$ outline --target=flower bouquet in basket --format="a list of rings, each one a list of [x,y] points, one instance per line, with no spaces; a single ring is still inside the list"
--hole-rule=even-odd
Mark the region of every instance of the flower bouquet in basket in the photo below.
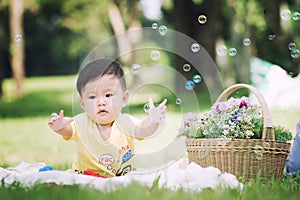
[[[283,174],[284,164],[290,150],[290,143],[286,142],[292,139],[292,133],[288,130],[281,126],[273,126],[270,117],[269,111],[267,105],[262,96],[255,87],[245,84],[236,84],[225,90],[220,96],[209,112],[202,114],[189,113],[185,116],[183,126],[179,132],[187,137],[186,143],[189,160],[197,163],[203,167],[213,166],[218,168],[223,172],[231,173],[237,176],[243,176],[248,180],[257,177],[258,173],[262,177],[279,177]],[[260,105],[252,105],[248,97],[235,98],[232,97],[227,100],[228,96],[234,91],[241,88],[248,88],[256,97]]]

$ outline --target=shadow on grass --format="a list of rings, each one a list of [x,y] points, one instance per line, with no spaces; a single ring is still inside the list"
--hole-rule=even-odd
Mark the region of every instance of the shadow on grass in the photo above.
[[[72,95],[70,91],[58,90],[48,90],[41,92],[31,92],[25,95],[23,98],[10,101],[0,101],[0,118],[16,118],[31,117],[50,116],[52,112],[59,112],[62,108],[64,111],[66,116],[73,116],[72,105]],[[168,99],[167,107],[169,112],[181,113],[181,109],[180,105],[176,104],[175,100],[176,98],[174,95],[170,94],[164,97]],[[205,110],[209,109],[211,105],[210,98],[208,94],[203,93],[198,96],[199,106],[200,110]],[[144,112],[144,104],[138,103],[136,104],[130,104],[127,108],[132,113],[139,114]],[[190,105],[192,109],[194,105]],[[161,99],[159,102],[164,101]],[[190,110],[193,111],[193,109]]]
[[[46,116],[50,116],[52,112],[58,112],[62,109],[64,109],[66,115],[72,115],[72,101],[71,97],[68,104],[64,99],[60,97],[66,96],[64,91],[46,91],[44,92],[34,92],[26,94],[23,98],[15,100],[8,102],[0,102],[0,118],[16,118],[29,117]]]

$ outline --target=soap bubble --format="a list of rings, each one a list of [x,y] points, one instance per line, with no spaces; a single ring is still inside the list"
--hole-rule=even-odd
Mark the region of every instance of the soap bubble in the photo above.
[[[196,43],[193,43],[191,46],[191,50],[195,53],[200,51],[200,45]]]
[[[228,55],[233,57],[237,55],[237,51],[236,48],[232,47],[228,49]]]
[[[291,14],[290,10],[286,9],[285,9],[283,10],[282,10],[280,14],[281,14],[281,18],[285,20],[289,20],[291,18]]]
[[[193,79],[194,83],[199,84],[202,80],[202,79],[201,75],[197,74],[196,73],[193,77]]]
[[[200,15],[198,18],[198,22],[201,24],[205,24],[207,21],[207,17],[204,15]]]
[[[21,34],[15,34],[14,38],[15,42],[21,42],[23,38]]]
[[[300,50],[298,49],[292,49],[290,54],[292,58],[299,58],[300,56]]]
[[[186,72],[190,71],[191,69],[191,68],[190,64],[184,64],[183,66],[183,70]]]
[[[156,51],[152,51],[151,54],[152,61],[153,60],[158,60],[160,57],[160,52],[155,50]]]
[[[218,141],[219,145],[222,145],[223,146],[227,144],[228,140],[226,136],[222,135],[218,137]]]
[[[294,42],[290,42],[288,45],[289,50],[297,49],[296,48],[296,44]]]
[[[131,69],[130,70],[133,75],[138,75],[140,73],[141,67],[139,64],[133,64],[132,66],[131,64]]]
[[[186,80],[185,87],[187,90],[193,90],[195,86],[195,83],[193,81],[189,80],[187,82]]]
[[[182,99],[180,98],[176,98],[175,102],[178,106],[179,105],[182,103]]]
[[[157,29],[158,28],[158,24],[157,23],[153,23],[152,25],[152,29]]]
[[[295,21],[299,21],[300,19],[300,12],[293,12],[292,15],[292,19]]]
[[[227,53],[227,47],[224,45],[219,45],[216,50],[218,55],[221,56],[225,56]]]
[[[257,145],[253,148],[255,149],[253,150],[255,154],[262,154],[263,153],[262,150],[263,152],[263,147],[261,145]]]
[[[273,40],[275,39],[276,35],[272,34],[269,34],[268,36],[268,40],[272,41]]]
[[[51,114],[51,118],[54,118],[58,116],[58,114],[54,112],[52,113]]]
[[[143,108],[144,112],[149,113],[150,108],[149,103],[145,103],[147,104],[144,104]]]
[[[158,27],[160,28],[158,30],[161,36],[162,35],[163,36],[167,34],[168,28],[166,26],[162,25]]]
[[[250,46],[251,42],[252,41],[248,38],[246,38],[243,40],[243,44],[246,46]]]

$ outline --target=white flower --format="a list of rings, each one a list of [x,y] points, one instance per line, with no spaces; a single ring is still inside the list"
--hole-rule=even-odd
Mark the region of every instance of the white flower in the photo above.
[[[229,125],[225,124],[227,125],[225,125],[221,128],[225,129],[229,129],[230,128]]]
[[[249,130],[248,130],[246,130],[246,138],[249,138],[255,134],[251,131]]]
[[[225,129],[222,131],[225,136],[229,133],[229,130],[227,129]]]

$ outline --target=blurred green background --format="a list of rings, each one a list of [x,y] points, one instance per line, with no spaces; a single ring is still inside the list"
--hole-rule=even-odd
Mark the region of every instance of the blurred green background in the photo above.
[[[76,74],[82,61],[94,47],[109,37],[124,31],[145,27],[151,27],[152,23],[156,23],[185,34],[199,42],[217,63],[216,47],[220,42],[229,48],[234,47],[238,52],[238,56],[234,57],[227,56],[225,60],[218,64],[219,70],[226,76],[231,76],[237,82],[247,82],[247,65],[250,57],[258,57],[283,67],[287,72],[292,72],[294,77],[298,74],[300,61],[291,57],[288,44],[292,42],[296,45],[300,43],[299,31],[300,31],[299,0],[282,0],[278,1],[258,0],[161,0],[154,1],[146,0],[97,0],[81,1],[77,0],[71,1],[63,0],[59,1],[43,0],[16,0],[12,1],[1,0],[0,7],[0,84],[3,79],[12,76],[12,63],[10,62],[14,55],[15,38],[19,33],[24,47],[24,68],[26,77],[41,76]],[[251,46],[245,48],[243,42],[246,37],[250,39]],[[20,16],[12,14],[13,7],[22,7],[17,10]],[[170,58],[170,65],[176,67],[176,62]],[[206,18],[198,20],[200,14]]]

